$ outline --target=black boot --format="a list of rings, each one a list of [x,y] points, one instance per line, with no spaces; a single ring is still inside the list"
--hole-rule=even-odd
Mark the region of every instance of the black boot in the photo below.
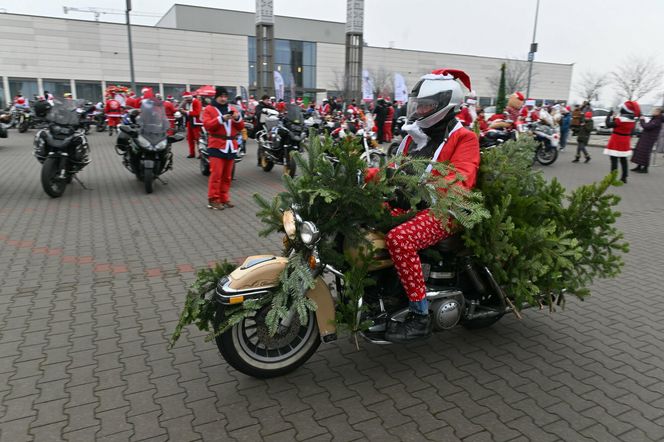
[[[578,163],[580,159],[579,155],[578,157],[577,155],[574,160],[573,159],[572,163]]]
[[[590,162],[591,158],[590,156],[586,156],[584,163],[586,163]]]
[[[409,312],[407,316],[403,322],[390,321],[387,325],[387,329],[385,335],[385,339],[392,342],[403,343],[415,340],[427,338],[431,335],[432,329],[432,325],[430,315],[420,315],[415,313]]]
[[[640,165],[638,165],[634,168],[630,169],[631,171],[639,173],[642,171],[642,166]]]

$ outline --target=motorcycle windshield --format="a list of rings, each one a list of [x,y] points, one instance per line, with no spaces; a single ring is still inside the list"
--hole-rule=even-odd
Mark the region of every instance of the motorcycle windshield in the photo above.
[[[77,109],[83,104],[83,100],[78,100],[67,99],[63,100],[54,100],[53,106],[48,113],[47,120],[52,123],[65,126],[78,125],[80,121],[80,117]]]
[[[298,106],[294,104],[288,104],[286,107],[286,117],[294,123],[299,124],[303,123],[303,118],[302,109]]]
[[[170,127],[170,125],[165,113],[163,102],[159,100],[149,100],[145,99],[141,104],[139,120],[140,128],[140,134],[154,146],[167,137],[167,132]]]

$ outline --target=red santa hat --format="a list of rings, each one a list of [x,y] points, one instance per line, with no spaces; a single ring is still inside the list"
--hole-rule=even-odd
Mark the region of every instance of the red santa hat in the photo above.
[[[629,113],[633,113],[636,118],[640,117],[641,111],[640,113],[640,108],[639,104],[635,101],[627,101],[622,104],[621,109]]]
[[[16,100],[17,104],[25,104],[25,98],[21,97],[20,97]]]
[[[592,116],[593,116],[591,111],[589,111],[584,114],[585,119],[589,119],[588,120],[592,118]]]
[[[520,101],[524,101],[525,99],[525,98],[524,94],[518,91],[517,91],[513,93],[515,94],[515,95]]]
[[[454,79],[460,81],[468,90],[472,90],[470,78],[468,74],[463,71],[456,69],[442,68],[431,71],[431,75],[425,75],[422,79]],[[431,77],[432,74],[435,77]]]
[[[192,93],[188,91],[185,91],[182,95],[183,98],[187,97],[191,97],[192,95]]]

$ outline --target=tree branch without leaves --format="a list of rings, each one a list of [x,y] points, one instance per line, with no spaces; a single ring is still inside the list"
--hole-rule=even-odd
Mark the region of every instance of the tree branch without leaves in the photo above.
[[[506,71],[506,90],[508,95],[516,91],[525,91],[528,81],[528,62],[522,60],[512,59],[505,59]],[[496,69],[495,75],[486,78],[487,80],[493,90],[498,91],[500,80],[500,69]],[[535,73],[533,73],[533,78],[535,78]]]
[[[638,100],[652,92],[662,87],[662,79],[664,76],[664,70],[652,58],[630,57],[610,73],[610,78],[615,90],[619,97],[628,100]]]
[[[582,97],[584,101],[590,102],[594,100],[598,100],[598,96],[601,89],[605,87],[609,83],[609,79],[606,74],[602,74],[594,72],[585,72],[581,77],[576,88],[577,92]]]

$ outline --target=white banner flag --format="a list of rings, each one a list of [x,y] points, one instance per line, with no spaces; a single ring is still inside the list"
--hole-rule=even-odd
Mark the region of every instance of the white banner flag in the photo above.
[[[408,98],[408,90],[403,76],[398,73],[394,73],[394,100],[403,103],[407,102]]]
[[[284,98],[284,82],[283,78],[279,72],[278,71],[274,71],[274,77],[275,97],[278,101],[279,100]]]
[[[374,87],[373,82],[370,77],[368,70],[362,70],[362,93],[364,101],[373,101],[374,97],[373,91]]]

